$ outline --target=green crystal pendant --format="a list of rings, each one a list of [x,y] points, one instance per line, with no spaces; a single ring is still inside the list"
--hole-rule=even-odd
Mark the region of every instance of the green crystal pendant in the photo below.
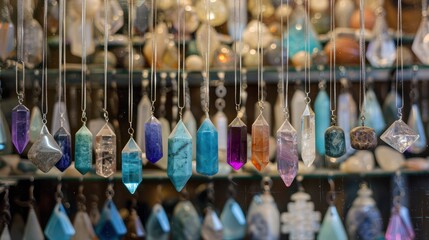
[[[121,154],[122,158],[122,181],[127,188],[131,194],[134,194],[142,180],[142,152],[133,138],[130,138],[128,142],[123,149]]]
[[[197,140],[196,144],[197,150],[196,165],[196,169],[198,173],[209,176],[215,175],[218,171],[218,133],[215,127],[208,117],[206,118],[200,127],[197,132]]]
[[[89,129],[87,128],[85,124],[78,130],[75,135],[75,168],[83,175],[85,174],[91,169],[92,165],[92,154],[93,140],[93,136]]]

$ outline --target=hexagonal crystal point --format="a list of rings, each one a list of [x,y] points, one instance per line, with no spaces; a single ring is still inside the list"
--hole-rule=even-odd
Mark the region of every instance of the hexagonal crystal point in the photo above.
[[[377,145],[377,136],[374,129],[364,126],[360,126],[353,128],[350,132],[351,145],[353,149],[360,150],[369,150],[374,149]]]
[[[237,116],[231,123],[228,127],[227,151],[227,162],[233,169],[238,170],[246,164],[247,160],[247,127],[242,120]]]
[[[287,119],[284,122],[277,132],[276,138],[277,144],[277,166],[279,174],[287,187],[289,187],[293,181],[297,174],[298,168],[298,140],[297,131],[293,127]]]
[[[252,125],[252,162],[256,169],[260,171],[265,168],[265,167],[269,162],[269,147],[270,127],[266,121],[262,113],[261,113]]]
[[[121,153],[122,161],[122,181],[127,188],[131,194],[134,194],[139,185],[142,180],[142,152],[133,138],[130,138],[128,142],[123,149]]]
[[[116,171],[116,136],[112,129],[109,126],[107,122],[97,134],[95,141],[96,174],[106,178],[112,176]]]
[[[406,150],[419,138],[419,134],[418,134],[410,127],[400,119],[396,121],[382,134],[381,139],[392,147],[398,151],[402,153]]]

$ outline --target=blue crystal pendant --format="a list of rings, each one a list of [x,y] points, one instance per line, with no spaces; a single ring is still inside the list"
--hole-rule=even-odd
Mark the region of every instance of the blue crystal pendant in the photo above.
[[[100,240],[118,240],[122,238],[127,232],[126,226],[125,225],[114,203],[111,199],[107,199],[101,213],[100,219],[95,227],[95,231],[97,235]]]
[[[28,108],[22,104],[18,104],[12,111],[12,141],[18,153],[20,154],[23,152],[29,141],[30,118],[30,112]]]
[[[229,198],[226,203],[221,214],[221,220],[223,227],[223,240],[230,240],[243,239],[246,234],[246,219],[244,214],[240,206],[233,198]]]
[[[109,126],[107,122],[96,135],[95,143],[96,161],[96,174],[103,177],[108,178],[116,172],[116,136],[112,129]]]
[[[62,152],[62,156],[60,160],[57,162],[55,166],[62,172],[66,170],[71,164],[72,160],[71,153],[71,138],[70,134],[64,127],[60,127],[56,133],[54,134],[54,138],[60,147]]]
[[[190,134],[181,119],[176,125],[168,139],[168,159],[167,174],[174,186],[177,191],[180,192],[188,181],[192,174],[192,138]]]
[[[209,118],[206,118],[200,127],[197,132],[197,139],[196,146],[197,150],[196,163],[196,171],[201,174],[209,176],[215,175],[218,171],[218,133],[215,127],[212,123]]]
[[[152,115],[149,119],[144,125],[145,131],[144,129],[145,135],[145,145],[146,157],[151,163],[155,163],[163,157],[162,131],[161,123]]]
[[[319,232],[318,239],[319,240],[348,240],[347,235],[344,227],[340,217],[335,206],[330,206],[327,211],[324,218]]]
[[[408,124],[415,132],[419,134],[420,137],[409,147],[407,151],[411,153],[418,154],[424,151],[427,147],[427,143],[425,131],[420,111],[417,104],[413,104],[411,108],[410,114],[408,120]]]
[[[156,204],[153,208],[150,216],[147,223],[146,228],[147,234],[146,239],[149,240],[168,240],[169,238],[170,226],[169,221],[164,209],[160,204]]]
[[[199,238],[201,226],[200,218],[197,211],[193,205],[190,201],[180,201],[174,209],[172,221],[172,238],[179,240],[196,240],[201,239]]]
[[[48,129],[47,129],[46,125],[43,125],[39,138],[35,142],[30,149],[28,153],[28,157],[32,163],[36,165],[40,170],[46,173],[60,160],[62,156],[62,152],[60,146],[56,142],[52,135],[50,134]]]
[[[340,157],[346,153],[346,145],[345,134],[343,130],[343,129],[337,126],[334,125],[330,127],[325,131],[325,151],[327,156],[331,157],[336,158]]]
[[[87,128],[85,124],[76,132],[75,137],[75,168],[83,175],[85,174],[91,169],[92,165],[92,156],[93,140],[93,136],[89,129]]]
[[[366,93],[366,101],[365,108],[366,116],[366,120],[365,122],[367,126],[374,129],[377,135],[381,134],[384,129],[386,125],[381,108],[381,107],[378,101],[375,93],[372,88],[369,88]]]
[[[330,127],[330,100],[328,94],[324,88],[320,88],[315,100],[314,106],[315,112],[315,116],[316,138],[316,150],[321,156],[325,155],[325,133],[326,129]]]
[[[130,138],[128,142],[123,149],[121,154],[122,158],[122,181],[127,188],[131,194],[134,194],[142,180],[142,152],[133,138]]]
[[[45,234],[48,239],[53,240],[70,240],[73,236],[75,234],[75,230],[67,215],[66,211],[61,203],[57,203],[54,208],[52,213],[49,219],[46,227],[44,231]]]

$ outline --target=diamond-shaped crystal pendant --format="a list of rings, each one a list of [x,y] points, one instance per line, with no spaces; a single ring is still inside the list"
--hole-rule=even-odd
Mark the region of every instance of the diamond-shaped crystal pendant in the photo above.
[[[30,122],[30,142],[32,142],[34,143],[37,139],[39,137],[41,129],[43,125],[41,112],[38,106],[34,106],[32,109],[31,113]]]
[[[237,116],[230,124],[228,127],[227,155],[227,162],[234,170],[238,170],[246,164],[247,160],[247,127],[242,120]]]
[[[415,131],[400,119],[396,121],[382,134],[380,138],[385,142],[398,151],[402,153],[410,147],[414,142],[418,140],[419,136]]]
[[[377,145],[377,136],[373,128],[368,127],[364,126],[360,126],[353,128],[350,132],[350,139],[352,148],[356,149],[357,150],[370,150],[374,149]]]
[[[153,208],[146,225],[147,237],[146,239],[161,240],[168,240],[170,231],[170,226],[168,218],[166,213],[164,209],[161,204],[156,204]]]
[[[134,194],[142,180],[142,152],[133,138],[130,138],[128,142],[123,149],[121,154],[122,160],[122,181],[127,188],[131,194]]]
[[[92,156],[93,140],[93,136],[91,132],[86,126],[85,124],[76,132],[75,137],[75,167],[80,173],[84,175],[85,174],[91,169],[92,165]]]
[[[261,113],[252,125],[252,157],[251,159],[253,164],[258,171],[263,170],[269,162],[269,146],[270,128],[264,117],[262,113]]]
[[[309,104],[307,104],[301,117],[301,156],[304,163],[307,167],[312,165],[314,161],[316,156],[315,135],[315,115]]]
[[[215,127],[208,117],[206,118],[200,127],[197,132],[196,153],[197,151],[196,158],[196,171],[201,174],[209,176],[215,175],[218,171],[218,133]]]
[[[221,214],[221,222],[223,226],[223,239],[231,240],[236,239],[243,239],[246,234],[246,219],[244,214],[240,206],[233,198],[229,198],[225,204]]]
[[[223,239],[223,228],[222,223],[217,214],[213,209],[209,207],[206,212],[203,222],[201,230],[201,234],[203,239]]]
[[[46,227],[44,231],[45,234],[48,239],[69,240],[72,238],[75,233],[75,230],[68,217],[63,205],[61,203],[57,203],[54,208],[52,213],[49,219]]]
[[[428,65],[429,63],[429,46],[427,43],[427,39],[429,35],[429,24],[426,10],[424,10],[424,13],[422,17],[422,20],[413,41],[412,48],[413,53],[415,54],[422,63]]]
[[[126,239],[142,239],[146,236],[144,228],[139,216],[138,217],[137,211],[133,208],[131,211],[126,223],[127,231]]]
[[[161,123],[152,115],[149,119],[144,125],[145,131],[144,129],[145,135],[145,145],[146,157],[151,163],[155,163],[163,157],[162,131]]]
[[[28,153],[28,157],[32,163],[36,165],[40,170],[46,173],[60,160],[62,156],[62,152],[60,147],[55,140],[45,125],[43,125],[39,138],[35,142],[30,149]]]
[[[116,136],[112,129],[111,129],[107,123],[106,123],[97,134],[95,139],[96,167],[96,174],[103,177],[108,178],[116,172]]]
[[[29,141],[30,118],[30,112],[28,108],[22,104],[18,104],[12,111],[12,141],[18,153],[20,154],[23,152]]]
[[[107,199],[101,212],[100,219],[95,227],[95,231],[97,235],[100,240],[108,240],[115,239],[113,240],[119,239],[126,234],[127,230],[125,225],[114,203],[111,199]]]
[[[345,134],[342,128],[339,127],[334,125],[334,126],[329,127],[325,132],[325,152],[327,156],[331,157],[336,158],[340,157],[346,153],[346,145]]]
[[[286,186],[289,187],[293,181],[297,174],[298,168],[298,151],[297,132],[293,127],[288,120],[285,120],[277,132],[276,139],[276,153],[277,166],[279,174]]]
[[[167,174],[175,188],[179,192],[181,191],[191,176],[192,174],[192,137],[181,119],[176,125],[168,139],[168,159]]]
[[[83,211],[78,211],[75,217],[73,222],[73,226],[76,230],[76,234],[73,236],[73,240],[90,239],[96,239],[96,235],[92,225],[91,221],[87,212]]]
[[[71,152],[72,154],[71,143],[71,136],[69,132],[63,127],[60,127],[56,133],[54,134],[54,138],[60,147],[62,152],[62,156],[60,160],[55,165],[61,172],[65,171],[71,164],[72,160]]]

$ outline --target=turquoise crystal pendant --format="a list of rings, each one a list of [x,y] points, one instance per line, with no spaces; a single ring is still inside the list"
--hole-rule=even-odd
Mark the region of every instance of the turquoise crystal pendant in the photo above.
[[[164,209],[160,204],[156,204],[153,208],[148,220],[146,227],[147,234],[146,239],[149,240],[167,240],[169,239],[170,227],[169,221]]]
[[[246,234],[246,219],[244,214],[240,206],[233,198],[229,198],[226,203],[221,214],[221,220],[223,227],[223,240],[230,240],[243,239]]]
[[[316,138],[316,148],[317,152],[321,155],[325,155],[325,131],[329,128],[330,124],[330,102],[329,97],[327,93],[323,87],[320,88],[315,100],[314,107],[315,114]]]
[[[57,162],[55,166],[62,172],[66,170],[71,164],[72,160],[71,151],[72,153],[71,146],[71,136],[69,132],[63,127],[60,127],[56,133],[54,134],[54,138],[60,147],[62,152],[62,156],[60,160]]]
[[[48,129],[47,129],[46,125],[43,125],[39,138],[35,142],[30,149],[28,153],[28,157],[32,163],[38,167],[42,171],[46,173],[60,160],[62,156],[62,152],[60,147],[56,142],[52,135],[50,134]]]
[[[97,235],[100,240],[119,240],[127,233],[127,229],[114,203],[111,199],[107,199],[101,213],[100,219],[95,227],[95,231]]]
[[[92,156],[93,140],[93,136],[92,134],[86,126],[85,123],[78,131],[75,135],[75,168],[83,175],[85,174],[91,169],[92,165]]]
[[[122,181],[127,188],[131,194],[134,194],[142,180],[142,152],[133,138],[130,138],[128,142],[123,149],[121,154],[122,158]]]
[[[345,134],[342,128],[339,127],[334,125],[334,126],[329,127],[325,132],[325,151],[327,156],[331,157],[336,158],[340,157],[346,153],[346,147]]]
[[[149,119],[144,125],[145,131],[144,129],[145,135],[145,145],[146,157],[151,163],[155,163],[163,157],[162,131],[161,123],[152,115]]]
[[[73,236],[75,234],[75,230],[67,215],[66,211],[61,203],[57,203],[55,206],[53,211],[50,217],[44,232],[47,238],[51,240],[70,240]]]
[[[318,239],[319,240],[348,240],[347,235],[343,224],[335,206],[330,206],[327,211],[324,218],[319,232]]]
[[[215,175],[218,171],[218,133],[215,127],[212,123],[209,118],[206,118],[200,127],[197,132],[197,139],[196,146],[197,150],[196,163],[196,171],[201,174],[209,176]]]
[[[168,159],[167,174],[177,191],[180,192],[188,181],[192,174],[192,138],[190,134],[184,124],[182,120],[180,120],[175,127],[170,135],[168,139]]]

